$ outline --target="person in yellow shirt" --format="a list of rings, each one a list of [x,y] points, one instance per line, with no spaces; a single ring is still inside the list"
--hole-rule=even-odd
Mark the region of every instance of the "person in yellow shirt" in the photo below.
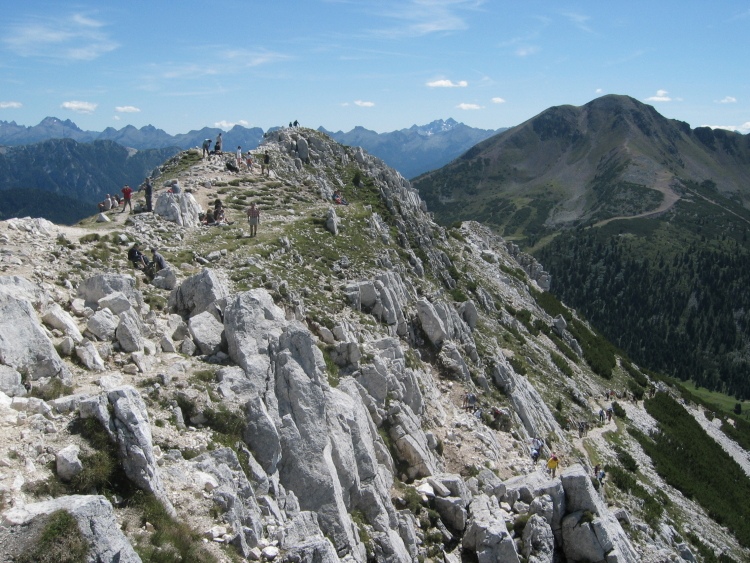
[[[559,460],[555,453],[554,452],[547,462],[547,467],[550,471],[553,478],[555,477],[556,471],[557,468],[559,464]]]

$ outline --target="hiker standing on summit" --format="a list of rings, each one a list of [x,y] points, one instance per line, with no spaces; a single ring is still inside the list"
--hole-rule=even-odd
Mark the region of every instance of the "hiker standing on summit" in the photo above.
[[[123,194],[123,208],[121,214],[125,212],[126,207],[130,207],[131,214],[133,211],[131,198],[133,190],[129,185],[125,185],[121,191]]]
[[[202,148],[202,155],[204,159],[210,155],[210,146],[212,142],[210,139],[206,139],[203,141]]]
[[[139,191],[145,191],[145,196],[147,211],[152,212],[153,211],[152,206],[152,197],[153,187],[150,178],[147,177],[144,184],[140,187]]]
[[[216,139],[215,144],[214,153],[217,154],[221,154],[222,150],[222,133],[219,133]]]
[[[269,151],[265,151],[262,161],[261,168],[261,175],[265,174],[270,175],[270,156],[268,152]]]

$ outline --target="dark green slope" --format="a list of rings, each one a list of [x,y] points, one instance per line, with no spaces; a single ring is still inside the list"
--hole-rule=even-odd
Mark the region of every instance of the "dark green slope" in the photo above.
[[[13,189],[9,190],[0,190],[0,221],[16,217],[23,217],[44,218],[56,224],[73,224],[95,213],[97,209],[92,204],[58,195],[53,192],[31,189]]]

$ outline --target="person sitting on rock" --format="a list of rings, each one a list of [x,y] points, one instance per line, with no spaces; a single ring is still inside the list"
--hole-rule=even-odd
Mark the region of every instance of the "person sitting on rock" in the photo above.
[[[109,211],[112,207],[112,202],[110,198],[110,194],[107,194],[104,200],[98,204],[99,210],[100,212],[104,212]]]
[[[349,203],[343,196],[340,190],[336,190],[333,195],[333,200],[335,204],[340,205],[349,205]]]
[[[140,250],[140,245],[137,241],[128,251],[128,259],[136,269],[143,271],[149,279],[152,277],[152,264]]]
[[[152,263],[154,266],[155,271],[159,271],[168,268],[168,264],[166,260],[158,251],[157,247],[151,247],[152,257]]]
[[[212,226],[210,225],[215,225],[216,221],[215,220],[214,210],[209,209],[205,214],[202,220],[202,224]]]

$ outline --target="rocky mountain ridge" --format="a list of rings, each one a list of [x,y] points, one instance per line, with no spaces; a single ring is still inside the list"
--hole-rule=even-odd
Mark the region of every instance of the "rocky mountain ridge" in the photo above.
[[[724,529],[711,521],[701,508],[662,481],[646,455],[624,429],[631,424],[648,433],[658,426],[639,404],[622,401],[623,416],[608,425],[595,423],[606,391],[627,389],[628,374],[618,367],[611,381],[594,375],[565,319],[539,304],[551,279],[537,261],[475,222],[447,230],[433,222],[417,192],[400,174],[360,149],[341,146],[317,131],[281,130],[268,135],[259,151],[271,154],[271,173],[263,176],[257,166],[230,173],[226,155],[203,160],[196,150],[180,153],[159,168],[154,214],[103,214],[75,227],[55,226],[43,220],[15,219],[0,223],[3,247],[0,264],[0,501],[2,517],[0,540],[6,559],[33,550],[39,522],[61,508],[75,517],[90,549],[89,560],[141,561],[157,554],[162,560],[219,561],[254,560],[299,561],[669,561],[692,558],[696,548],[686,537],[743,561],[750,554]],[[638,460],[644,485],[654,496],[665,490],[672,503],[658,520],[647,523],[640,499],[592,479],[593,465],[616,459],[616,447],[626,447]],[[125,253],[135,240],[159,248],[171,264],[150,282],[127,265]],[[529,442],[535,435],[545,440],[544,458],[557,451],[563,465],[554,477],[529,458]],[[198,216],[219,198],[230,216],[227,225],[199,226]],[[243,211],[251,200],[262,208],[258,237],[248,236]],[[183,543],[168,534],[177,519],[201,535]],[[570,420],[589,422],[590,437],[564,429]],[[339,189],[349,205],[332,204]]]

